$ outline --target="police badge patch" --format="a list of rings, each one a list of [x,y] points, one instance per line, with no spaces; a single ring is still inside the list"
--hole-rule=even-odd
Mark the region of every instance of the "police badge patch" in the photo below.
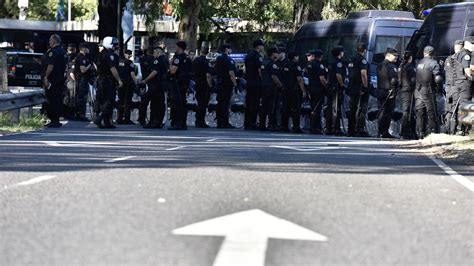
[[[175,59],[173,63],[175,64],[179,64],[179,59]]]
[[[276,69],[278,69],[278,66],[275,64],[273,64],[273,68]]]
[[[320,67],[320,69],[324,70],[325,69],[324,65],[321,64]]]
[[[263,58],[261,57],[259,57],[259,61],[262,62],[263,62]]]
[[[340,68],[342,68],[342,63],[337,63],[337,67]]]
[[[51,52],[49,52],[48,56],[51,57],[52,57],[53,53]]]
[[[110,55],[110,60],[113,61],[114,61],[115,57],[112,55]]]
[[[302,70],[300,66],[297,66],[297,70],[299,71],[303,71]]]
[[[466,54],[464,58],[466,61],[470,61],[471,59],[470,55]]]
[[[367,64],[368,63],[364,58],[362,61],[362,64]]]
[[[154,62],[153,62],[155,65],[158,64],[158,60],[154,60]]]

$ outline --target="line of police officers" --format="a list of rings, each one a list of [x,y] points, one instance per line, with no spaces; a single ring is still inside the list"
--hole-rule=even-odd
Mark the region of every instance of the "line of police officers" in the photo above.
[[[456,41],[454,54],[447,58],[444,69],[446,80],[445,84],[448,102],[445,114],[438,114],[436,94],[443,93],[443,70],[438,62],[433,59],[434,48],[430,46],[424,47],[424,58],[415,63],[410,51],[404,54],[400,64],[397,51],[389,47],[386,51],[384,61],[377,66],[377,82],[375,90],[369,80],[370,66],[365,57],[368,48],[362,43],[356,46],[356,55],[347,62],[343,61],[345,47],[337,46],[331,50],[332,63],[326,66],[322,63],[324,52],[318,49],[307,52],[307,64],[304,69],[299,66],[299,55],[293,51],[287,55],[283,47],[271,47],[266,50],[267,58],[263,57],[264,45],[262,40],[255,40],[245,59],[246,97],[245,130],[266,130],[301,133],[300,120],[302,102],[307,101],[311,107],[310,132],[316,134],[345,135],[341,129],[344,95],[349,96],[348,126],[347,136],[367,137],[366,124],[369,95],[377,97],[379,109],[375,117],[378,121],[379,138],[394,138],[389,132],[397,97],[401,104],[402,113],[401,124],[401,136],[408,139],[423,138],[433,132],[440,132],[442,123],[448,133],[466,133],[468,128],[458,124],[457,113],[460,104],[472,99],[473,42],[474,37],[470,36],[463,41]],[[112,117],[117,91],[119,95],[117,124],[133,124],[130,117],[133,93],[137,92],[141,97],[139,123],[146,128],[163,128],[163,121],[166,113],[165,92],[168,92],[168,102],[171,108],[170,121],[172,130],[185,130],[187,118],[186,97],[191,78],[195,81],[198,106],[196,112],[196,128],[206,128],[205,115],[213,82],[212,76],[214,72],[208,59],[209,47],[203,44],[200,56],[192,60],[186,53],[186,43],[182,41],[177,42],[175,56],[169,61],[162,46],[150,47],[141,59],[142,79],[138,81],[135,74],[135,65],[130,59],[131,51],[127,51],[122,59],[118,57],[118,40],[113,37],[104,37],[96,65],[87,58],[88,50],[84,43],[79,46],[80,53],[74,59],[74,77],[77,83],[76,100],[77,115],[80,120],[85,120],[85,108],[89,86],[94,70],[98,71],[96,104],[94,123],[100,128],[114,128]],[[214,70],[217,77],[218,106],[216,112],[217,128],[234,128],[229,122],[229,110],[232,93],[240,90],[237,78],[237,69],[235,63],[229,56],[232,50],[229,44],[223,44],[220,49],[221,55],[217,57]],[[50,39],[50,48],[46,57],[45,86],[47,90],[49,127],[59,127],[60,86],[64,81],[64,70],[68,61],[65,51],[60,48],[60,37],[54,34]],[[149,104],[151,112],[147,124],[147,112]],[[288,129],[290,116],[293,124],[292,130]],[[308,78],[307,89],[304,83],[304,76]]]

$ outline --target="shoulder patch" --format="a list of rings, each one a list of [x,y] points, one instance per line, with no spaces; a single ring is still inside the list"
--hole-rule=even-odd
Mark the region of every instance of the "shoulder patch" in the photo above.
[[[263,62],[263,58],[261,57],[259,57],[259,61],[262,62]]]
[[[114,61],[115,59],[116,58],[112,55],[110,55],[110,60]]]
[[[297,66],[297,70],[299,71],[303,71],[302,70],[300,66]]]
[[[51,57],[52,57],[53,53],[51,52],[49,52],[48,56]]]
[[[83,64],[85,65],[86,64],[86,60],[83,60]]]
[[[342,66],[342,63],[337,63],[337,67],[340,68],[342,68],[343,64]]]
[[[325,70],[325,68],[323,64],[320,64],[320,69]]]
[[[363,59],[362,62],[362,64],[367,64],[368,63],[367,60]]]
[[[153,64],[156,64],[154,65],[158,64],[158,60],[154,60]]]
[[[394,72],[398,72],[398,68],[394,67]]]
[[[179,64],[180,60],[179,62],[179,59],[175,59],[173,63],[175,64]]]
[[[274,64],[271,66],[275,69],[278,69],[278,66],[275,64]]]
[[[471,60],[471,59],[470,55],[466,54],[464,57],[465,60],[467,61]]]

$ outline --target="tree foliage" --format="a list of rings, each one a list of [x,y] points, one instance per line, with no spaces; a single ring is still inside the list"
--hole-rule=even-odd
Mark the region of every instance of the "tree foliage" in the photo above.
[[[58,4],[59,0],[30,0],[27,19],[32,20],[55,20],[56,10],[57,12]],[[91,19],[93,15],[97,10],[98,0],[72,0],[71,10],[73,20],[84,20]],[[0,0],[0,13],[3,18],[17,19],[19,14],[18,4],[18,0]],[[65,13],[67,18],[67,0],[66,0]]]

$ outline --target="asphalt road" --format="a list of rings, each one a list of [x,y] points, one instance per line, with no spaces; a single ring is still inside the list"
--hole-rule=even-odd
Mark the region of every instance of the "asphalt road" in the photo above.
[[[378,140],[210,129],[179,132],[160,130],[146,130],[131,126],[109,131],[101,131],[85,123],[71,123],[62,128],[17,135],[0,137],[0,265],[213,265],[225,265],[225,259],[233,260],[235,265],[244,258],[260,259],[261,264],[272,265],[474,265],[474,192],[454,180],[426,156],[399,149],[391,143]],[[222,216],[227,218],[181,231],[175,229]],[[474,178],[468,171],[463,171],[464,177],[472,183]],[[316,233],[326,238],[315,241],[309,239]],[[262,218],[262,212],[276,218]]]

